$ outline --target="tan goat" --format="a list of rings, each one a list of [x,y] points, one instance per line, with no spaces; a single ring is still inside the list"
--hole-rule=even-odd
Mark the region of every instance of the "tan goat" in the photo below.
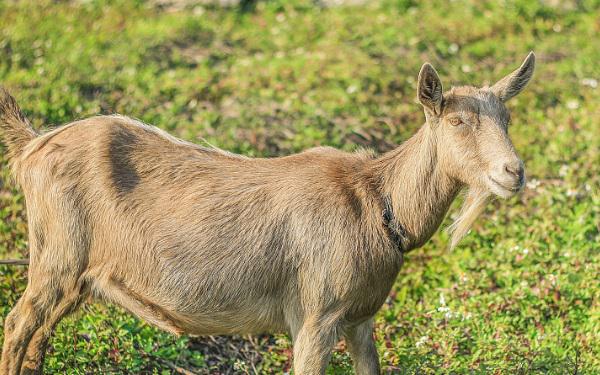
[[[375,374],[380,371],[371,320],[386,299],[403,262],[403,253],[423,245],[439,227],[450,205],[462,188],[469,188],[462,214],[455,224],[453,243],[461,239],[491,193],[506,198],[519,191],[524,183],[523,166],[507,134],[509,114],[503,102],[518,94],[530,80],[534,69],[534,56],[531,52],[520,68],[491,87],[456,87],[445,93],[434,67],[424,64],[418,78],[418,98],[425,110],[426,122],[412,138],[396,149],[379,157],[363,152],[347,153],[331,148],[315,148],[299,154],[279,158],[253,159],[181,141],[151,126],[123,116],[101,116],[78,121],[41,135],[34,131],[11,96],[0,89],[0,123],[15,179],[23,190],[27,205],[30,253],[29,281],[26,291],[4,322],[5,338],[0,366],[1,374],[41,372],[48,339],[57,323],[90,296],[121,305],[142,319],[174,334],[241,334],[289,331],[294,343],[294,374],[323,374],[334,343],[344,336],[358,374]]]

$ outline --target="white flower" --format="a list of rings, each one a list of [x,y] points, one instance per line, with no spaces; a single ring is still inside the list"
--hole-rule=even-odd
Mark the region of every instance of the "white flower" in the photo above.
[[[536,190],[541,184],[541,182],[540,181],[536,179],[533,179],[526,183],[527,188],[534,190]]]
[[[592,88],[597,88],[598,86],[598,80],[597,80],[593,78],[585,78],[581,80],[581,84],[585,86],[588,86]]]
[[[573,99],[568,101],[567,101],[566,105],[568,109],[574,110],[579,108],[579,102],[577,100]]]
[[[205,12],[205,11],[204,7],[200,6],[196,6],[192,11],[195,16],[200,16],[204,14]]]
[[[415,344],[416,347],[418,348],[422,346],[425,342],[429,340],[429,337],[427,336],[422,336]]]

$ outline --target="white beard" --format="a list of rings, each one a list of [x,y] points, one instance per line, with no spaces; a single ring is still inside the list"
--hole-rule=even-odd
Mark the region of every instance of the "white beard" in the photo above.
[[[450,248],[453,249],[467,233],[474,222],[484,209],[491,195],[488,191],[469,188],[466,194],[466,196],[460,211],[459,217],[452,223],[448,229],[451,235],[451,241]]]

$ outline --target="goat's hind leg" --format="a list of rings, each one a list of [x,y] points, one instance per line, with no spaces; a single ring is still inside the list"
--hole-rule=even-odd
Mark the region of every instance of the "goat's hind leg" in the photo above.
[[[51,331],[64,315],[74,310],[83,299],[82,287],[46,272],[30,271],[30,279],[27,289],[15,307],[8,315],[5,322],[6,330],[0,365],[0,373],[8,375],[27,373],[40,373],[42,370],[44,354]]]
[[[85,299],[87,292],[82,290],[80,286],[79,288],[73,288],[63,296],[62,300],[54,305],[43,324],[35,332],[28,346],[21,369],[21,374],[42,374],[44,359],[50,337],[55,327],[60,321],[64,317],[77,309]]]
[[[85,296],[87,287],[82,276],[84,259],[82,255],[87,249],[77,229],[70,228],[59,221],[43,226],[33,220],[36,215],[30,213],[30,262],[27,288],[19,301],[6,318],[4,343],[0,363],[0,374],[6,375],[41,372],[45,350],[51,331],[63,316],[75,309]]]
[[[38,187],[40,191],[26,194],[28,206],[30,258],[28,285],[22,297],[8,316],[6,322],[10,329],[6,331],[0,363],[0,374],[7,375],[26,373],[38,373],[42,372],[45,350],[52,330],[65,315],[74,310],[88,294],[88,287],[85,276],[90,248],[89,227],[85,226],[86,221],[79,197],[67,188],[71,195],[48,195],[47,191],[61,186],[57,185],[50,187]]]

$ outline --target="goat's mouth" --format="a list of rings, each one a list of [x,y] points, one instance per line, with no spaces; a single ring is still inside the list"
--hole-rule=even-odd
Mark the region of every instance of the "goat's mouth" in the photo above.
[[[491,176],[487,176],[488,178],[490,190],[495,194],[503,198],[508,198],[512,196],[521,191],[524,185],[524,178],[520,178],[516,183],[510,185],[504,184],[495,179]]]

